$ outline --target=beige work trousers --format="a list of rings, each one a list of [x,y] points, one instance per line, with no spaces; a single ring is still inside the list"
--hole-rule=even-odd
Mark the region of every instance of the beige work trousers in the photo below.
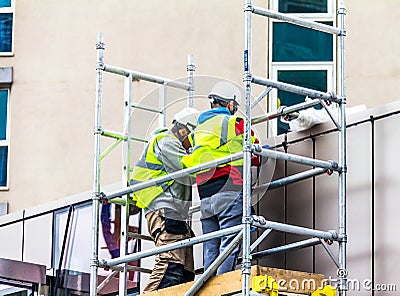
[[[169,263],[177,263],[183,265],[184,269],[189,272],[194,273],[193,246],[188,246],[159,254],[155,256],[155,264],[152,270],[150,277],[144,290],[146,292],[157,290],[160,283],[167,269]],[[165,226],[165,219],[159,215],[159,212],[151,212],[145,215],[148,225],[148,230],[154,242],[156,247],[166,245],[192,237],[189,226],[187,226],[188,230],[187,234],[171,234],[166,231]],[[152,234],[156,234],[154,238]]]

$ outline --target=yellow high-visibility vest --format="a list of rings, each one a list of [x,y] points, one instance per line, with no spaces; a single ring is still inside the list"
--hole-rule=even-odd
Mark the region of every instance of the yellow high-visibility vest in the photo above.
[[[193,134],[191,135],[190,140],[194,151],[190,155],[182,157],[182,162],[185,167],[195,166],[207,162],[242,151],[243,147],[244,138],[243,134],[236,135],[236,122],[239,117],[224,115],[217,115],[198,125]],[[243,166],[243,158],[235,161],[218,166],[221,167],[228,165],[235,166]],[[252,143],[256,139],[252,136]]]
[[[130,184],[132,185],[146,181],[163,176],[168,174],[163,164],[155,155],[155,146],[158,141],[165,137],[175,137],[165,132],[162,132],[153,137],[147,145],[140,159],[136,164],[133,169],[131,177]],[[160,185],[148,187],[132,193],[132,198],[136,203],[139,208],[147,208],[154,199],[159,195],[166,191],[170,185],[175,181],[171,180]]]

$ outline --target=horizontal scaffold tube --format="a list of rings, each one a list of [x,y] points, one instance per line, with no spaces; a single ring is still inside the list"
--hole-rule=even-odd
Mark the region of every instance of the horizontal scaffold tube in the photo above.
[[[291,113],[309,108],[320,104],[320,100],[318,99],[314,99],[309,101],[308,101],[297,104],[290,106],[279,108],[277,111],[272,112],[252,118],[250,123],[255,124],[260,123],[280,117]]]
[[[134,79],[146,81],[163,85],[166,85],[170,87],[186,90],[191,90],[191,86],[189,84],[176,81],[157,76],[152,75],[139,72],[121,68],[105,64],[103,70],[103,71],[107,72],[124,76],[127,76],[132,75],[132,79]]]
[[[327,240],[339,240],[337,232],[333,230],[328,231],[324,231],[307,228],[298,226],[281,223],[267,220],[261,216],[253,216],[253,225],[257,227],[267,228],[278,231],[296,234],[321,238]]]
[[[276,19],[297,25],[309,28],[327,33],[332,34],[341,35],[341,29],[331,26],[312,21],[307,20],[297,17],[290,15],[277,12],[257,7],[253,7],[252,12],[255,14],[267,17]]]
[[[123,196],[142,189],[153,186],[156,186],[173,179],[178,179],[185,176],[204,170],[212,168],[222,164],[237,160],[244,157],[242,152],[238,152],[228,156],[219,158],[219,159],[195,166],[171,173],[167,175],[147,181],[133,185],[127,188],[116,191],[105,195],[104,198],[110,200],[114,198]]]
[[[253,153],[272,158],[276,159],[280,159],[292,162],[323,168],[336,171],[341,171],[341,169],[335,161],[324,161],[311,158],[283,152],[262,148],[262,146],[258,144],[253,145]]]
[[[291,251],[313,246],[320,244],[320,239],[318,238],[313,238],[309,239],[293,243],[282,246],[277,247],[265,250],[251,254],[252,258],[252,260],[256,260],[267,256],[272,255],[279,253]]]
[[[138,109],[152,112],[157,113],[163,113],[163,111],[158,109],[154,107],[144,105],[140,104],[132,104],[131,106],[134,108]]]
[[[268,183],[257,186],[256,185],[253,189],[252,194],[256,194],[262,192],[266,190],[270,190],[296,182],[312,177],[326,173],[329,169],[321,168],[316,168],[292,175],[287,177],[272,181]]]
[[[121,133],[113,131],[107,130],[103,130],[101,133],[101,135],[106,137],[113,138],[119,140],[126,140],[127,138],[126,136]],[[133,140],[145,143],[149,141],[145,139],[132,136],[131,135],[130,139]]]
[[[99,264],[103,267],[110,267],[124,263],[144,258],[165,252],[188,246],[190,246],[207,241],[212,239],[234,234],[239,232],[243,229],[242,225],[238,225],[232,227],[217,231],[206,234],[200,236],[194,237],[158,247],[136,253],[131,254],[117,258],[107,260],[101,260],[103,261]]]
[[[306,179],[312,177],[320,175],[325,173],[328,172],[328,169],[322,168],[316,168],[314,169],[308,170],[304,172],[299,173],[280,179],[276,180],[257,186],[253,187],[252,192],[252,194],[257,194],[263,192],[267,190],[271,190]],[[200,205],[198,205],[190,207],[189,211],[189,215],[193,215],[192,214],[200,211]]]
[[[282,82],[267,79],[253,76],[252,81],[253,83],[265,86],[269,86],[285,91],[305,96],[308,96],[312,98],[318,98],[334,102],[338,102],[339,101],[334,93],[329,92],[327,93],[298,86]]]

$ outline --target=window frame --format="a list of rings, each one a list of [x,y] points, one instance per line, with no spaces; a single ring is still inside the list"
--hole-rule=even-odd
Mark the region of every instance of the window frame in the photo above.
[[[9,7],[0,7],[0,14],[7,13],[12,13],[13,17],[12,32],[12,37],[11,51],[9,52],[0,52],[0,57],[13,56],[14,56],[14,51],[15,33],[15,1],[17,0],[11,0],[11,6]]]
[[[303,61],[301,62],[272,62],[273,38],[273,23],[281,23],[282,21],[271,18],[269,18],[268,24],[270,29],[268,31],[268,51],[269,79],[277,81],[278,71],[283,70],[291,71],[310,70],[327,70],[327,91],[336,90],[336,79],[337,41],[334,35],[332,39],[333,59],[331,62],[320,62],[316,61],[308,62]],[[332,22],[333,26],[336,26],[336,14],[335,16],[336,6],[335,1],[331,0],[327,0],[328,9],[328,13],[288,13],[286,14],[318,22]],[[270,93],[268,99],[268,112],[273,112],[277,110],[277,96],[278,90],[274,88]],[[269,121],[270,126],[269,131],[273,132],[270,136],[277,136],[278,132],[278,125],[277,121],[278,119]],[[272,11],[278,11],[279,0],[270,0],[270,6]]]
[[[271,73],[271,79],[277,81],[278,79],[278,71],[315,71],[323,70],[327,71],[327,87],[328,91],[331,90],[336,89],[336,74],[334,70],[334,66],[331,62],[319,63],[318,62],[306,63],[300,62],[302,63],[275,63],[280,65],[274,65],[273,71]],[[277,103],[278,93],[278,89],[274,88],[270,93],[270,98],[269,105],[270,109],[269,112],[278,108]],[[270,130],[272,130],[275,136],[277,135],[278,127],[278,119],[270,121]]]
[[[7,92],[7,113],[6,134],[6,138],[7,139],[3,140],[0,139],[0,146],[2,147],[6,147],[8,148],[7,159],[7,169],[6,167],[7,173],[6,184],[7,185],[3,186],[0,185],[0,191],[8,190],[9,188],[9,170],[10,164],[9,166],[10,160],[10,140],[9,142],[10,134],[10,89],[8,88],[4,88],[0,87],[0,91],[6,90]]]
[[[327,5],[328,9],[327,13],[286,13],[288,14],[299,17],[309,19],[315,20],[316,19],[323,19],[327,21],[329,21],[335,18],[335,8],[334,1],[332,0],[327,0]],[[279,0],[270,0],[271,6],[271,10],[276,11],[278,12],[279,4]]]

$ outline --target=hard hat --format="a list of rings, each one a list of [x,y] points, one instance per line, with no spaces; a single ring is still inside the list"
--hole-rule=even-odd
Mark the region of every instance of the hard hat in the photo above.
[[[241,96],[241,95],[240,91],[238,87],[232,83],[226,81],[222,81],[217,83],[216,83],[209,93],[208,98],[213,101],[214,100],[221,100],[226,102],[233,101],[238,105],[240,104]]]
[[[185,126],[191,132],[194,130],[197,125],[199,114],[200,116],[200,111],[194,108],[187,107],[175,114],[174,118],[173,123],[177,122]]]

